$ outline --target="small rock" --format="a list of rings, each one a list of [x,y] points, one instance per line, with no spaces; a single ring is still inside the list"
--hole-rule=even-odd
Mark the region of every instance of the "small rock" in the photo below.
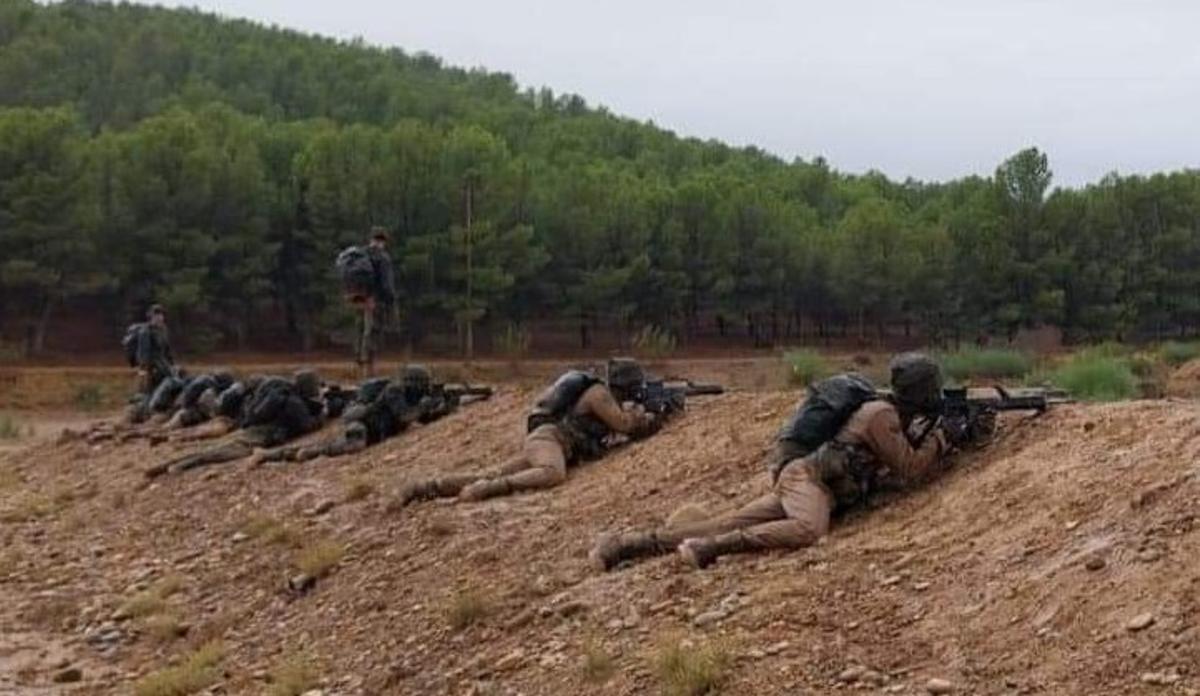
[[[700,627],[712,624],[727,618],[728,613],[720,610],[714,610],[698,614],[692,621],[693,625]]]
[[[1137,558],[1140,562],[1149,563],[1159,560],[1161,557],[1161,552],[1152,548],[1150,549],[1144,549],[1138,553]]]
[[[1126,629],[1131,632],[1136,632],[1141,631],[1149,627],[1155,623],[1155,617],[1150,612],[1145,612],[1135,616],[1127,622]]]
[[[767,655],[765,651],[757,649],[753,649],[748,651],[745,655],[748,659],[759,660],[764,659]]]
[[[1098,571],[1102,569],[1106,566],[1106,562],[1104,558],[1099,556],[1090,556],[1085,563],[1085,568],[1089,571]]]
[[[309,512],[310,516],[318,516],[326,514],[334,508],[336,504],[333,500],[325,500],[320,503]]]
[[[927,590],[931,587],[931,583],[926,581],[921,581],[913,584],[913,589],[917,591],[923,591]]]
[[[1178,674],[1161,672],[1148,672],[1141,675],[1141,682],[1148,684],[1162,686],[1170,685],[1178,682],[1180,678]]]
[[[840,673],[837,678],[839,682],[846,683],[854,683],[860,680],[867,670],[864,667],[855,665],[847,668]]]
[[[882,580],[880,583],[883,586],[894,586],[902,581],[902,576],[898,575],[892,575]]]
[[[519,665],[524,660],[525,656],[524,650],[517,648],[496,661],[494,667],[496,671],[506,671]]]
[[[288,589],[295,594],[303,594],[312,589],[316,583],[316,578],[307,574],[302,573],[290,577],[287,582]]]
[[[768,646],[765,650],[766,654],[773,656],[781,653],[790,647],[790,643],[787,641],[782,641]]]
[[[72,668],[74,667],[61,670],[53,676],[53,682],[63,684],[80,682],[82,679],[82,671],[78,668]]]
[[[888,680],[887,676],[879,672],[872,670],[866,670],[861,676],[860,681],[876,687],[882,687]]]
[[[951,681],[939,678],[930,678],[926,684],[925,688],[928,693],[933,694],[949,694],[955,692],[955,687]]]
[[[232,539],[233,543],[240,543],[245,541],[249,539],[249,535],[240,531],[233,534]]]
[[[587,603],[579,600],[575,600],[564,603],[556,609],[561,617],[569,617],[584,613],[590,608]]]

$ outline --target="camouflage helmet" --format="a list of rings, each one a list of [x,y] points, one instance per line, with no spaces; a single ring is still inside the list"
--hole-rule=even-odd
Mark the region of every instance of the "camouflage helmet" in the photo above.
[[[410,364],[402,368],[399,375],[401,384],[406,390],[412,390],[425,391],[429,389],[432,383],[432,375],[429,369],[423,365],[415,364]]]
[[[635,359],[624,357],[609,358],[607,365],[607,383],[609,387],[621,390],[630,390],[644,384],[646,379],[644,370]]]
[[[941,405],[943,382],[940,368],[936,362],[926,354],[913,352],[896,355],[890,363],[891,383],[896,403],[903,408],[917,412],[928,413],[936,411]]]
[[[203,414],[210,417],[218,412],[218,390],[214,387],[210,387],[202,392],[197,401],[197,408]]]
[[[315,371],[306,369],[296,371],[293,375],[293,381],[300,396],[309,399],[316,399],[320,398],[321,384],[319,377]]]

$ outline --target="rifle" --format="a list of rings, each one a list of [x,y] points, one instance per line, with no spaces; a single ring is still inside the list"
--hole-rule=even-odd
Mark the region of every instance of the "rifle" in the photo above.
[[[722,385],[696,383],[689,380],[673,380],[669,382],[663,379],[647,380],[635,393],[633,400],[640,404],[648,411],[665,417],[685,410],[686,398],[690,396],[723,394],[725,390]]]
[[[432,387],[434,395],[442,396],[447,400],[457,404],[464,399],[477,400],[487,400],[494,394],[493,388],[486,386],[474,386],[464,383],[462,384],[437,384]]]
[[[989,387],[995,394],[985,396],[979,395],[972,396],[966,387],[944,388],[941,409],[932,417],[922,433],[914,442],[914,447],[919,446],[941,419],[958,420],[966,423],[967,442],[977,445],[985,444],[994,435],[996,426],[995,415],[1004,411],[1032,411],[1036,417],[1055,405],[1073,402],[1068,393],[1062,389],[1024,388],[1011,391],[999,385]]]

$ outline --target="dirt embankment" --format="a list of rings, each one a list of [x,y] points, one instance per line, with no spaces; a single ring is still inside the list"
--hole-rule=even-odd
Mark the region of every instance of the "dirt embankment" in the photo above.
[[[725,691],[739,694],[822,693],[850,689],[923,694],[930,678],[945,679],[961,692],[1067,694],[1194,693],[1200,688],[1200,534],[1200,406],[1182,401],[1063,407],[1035,420],[1006,418],[1000,438],[986,451],[961,458],[955,471],[936,484],[844,521],[825,543],[804,552],[731,558],[704,572],[685,571],[674,558],[657,559],[601,576],[588,571],[585,552],[597,532],[656,524],[686,501],[723,511],[756,494],[763,483],[759,463],[771,436],[793,405],[795,394],[741,392],[695,402],[690,412],[654,437],[576,471],[562,489],[475,504],[426,503],[397,512],[389,503],[405,477],[498,464],[519,450],[521,413],[533,389],[513,386],[492,399],[351,458],[256,470],[239,463],[172,476],[144,488],[140,468],[169,454],[173,446],[46,444],[0,458],[0,667],[0,691],[124,693],[132,680],[215,636],[224,646],[222,685],[227,693],[263,693],[270,671],[300,655],[313,658],[326,694],[445,693],[658,693],[654,657],[665,640],[719,646],[731,656]],[[301,597],[284,588],[300,553],[320,545],[345,549],[331,573]],[[587,658],[610,657],[613,673],[602,683],[586,673]],[[68,661],[82,670],[78,686],[53,687]],[[158,592],[147,613],[130,617],[129,600]]]

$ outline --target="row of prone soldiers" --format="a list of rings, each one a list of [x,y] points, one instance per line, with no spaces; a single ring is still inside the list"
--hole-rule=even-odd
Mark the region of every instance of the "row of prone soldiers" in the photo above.
[[[255,462],[303,461],[319,457],[353,454],[401,432],[414,423],[429,423],[454,411],[464,401],[491,396],[489,388],[450,386],[434,382],[428,368],[411,364],[401,369],[396,379],[373,378],[352,389],[323,384],[314,370],[299,370],[290,377],[255,375],[240,381],[224,370],[190,376],[181,370],[160,381],[146,401],[150,416],[140,424],[100,424],[86,435],[89,441],[147,439],[155,444],[164,441],[192,442],[229,436],[225,442],[154,465],[145,471],[148,477],[254,456]],[[302,446],[287,443],[322,428],[326,423],[341,418],[341,432],[329,439]]]
[[[601,535],[588,555],[595,568],[606,571],[635,558],[677,551],[689,563],[702,569],[724,554],[771,549],[794,549],[810,545],[826,534],[837,515],[862,504],[876,488],[909,487],[943,471],[947,454],[990,432],[993,424],[980,425],[942,416],[944,393],[940,366],[925,354],[898,355],[890,364],[892,392],[879,392],[857,375],[839,375],[829,381],[830,398],[815,398],[812,391],[778,435],[767,463],[772,483],[768,492],[728,515],[635,533]],[[567,372],[540,394],[527,418],[523,453],[494,470],[409,481],[402,494],[404,504],[440,496],[475,501],[521,491],[555,487],[566,480],[569,466],[601,457],[616,442],[653,435],[676,410],[646,408],[647,376],[635,360],[610,360],[605,380],[580,370]],[[151,475],[249,456],[258,447],[274,448],[317,427],[337,409],[328,402],[339,392],[322,389],[314,373],[301,371],[293,380],[286,405],[271,410],[275,417],[268,422],[241,415],[241,436],[224,445],[176,459],[150,470]],[[366,435],[350,443],[351,429],[363,433],[352,421],[339,438],[314,450],[290,448],[268,450],[256,456],[261,460],[305,458],[314,453],[353,451],[378,438],[365,423]],[[408,368],[400,382],[419,400],[426,397],[430,380],[427,370]],[[402,428],[405,420],[392,414],[389,427]],[[417,419],[433,419],[438,407]],[[253,398],[243,407],[255,411]]]

